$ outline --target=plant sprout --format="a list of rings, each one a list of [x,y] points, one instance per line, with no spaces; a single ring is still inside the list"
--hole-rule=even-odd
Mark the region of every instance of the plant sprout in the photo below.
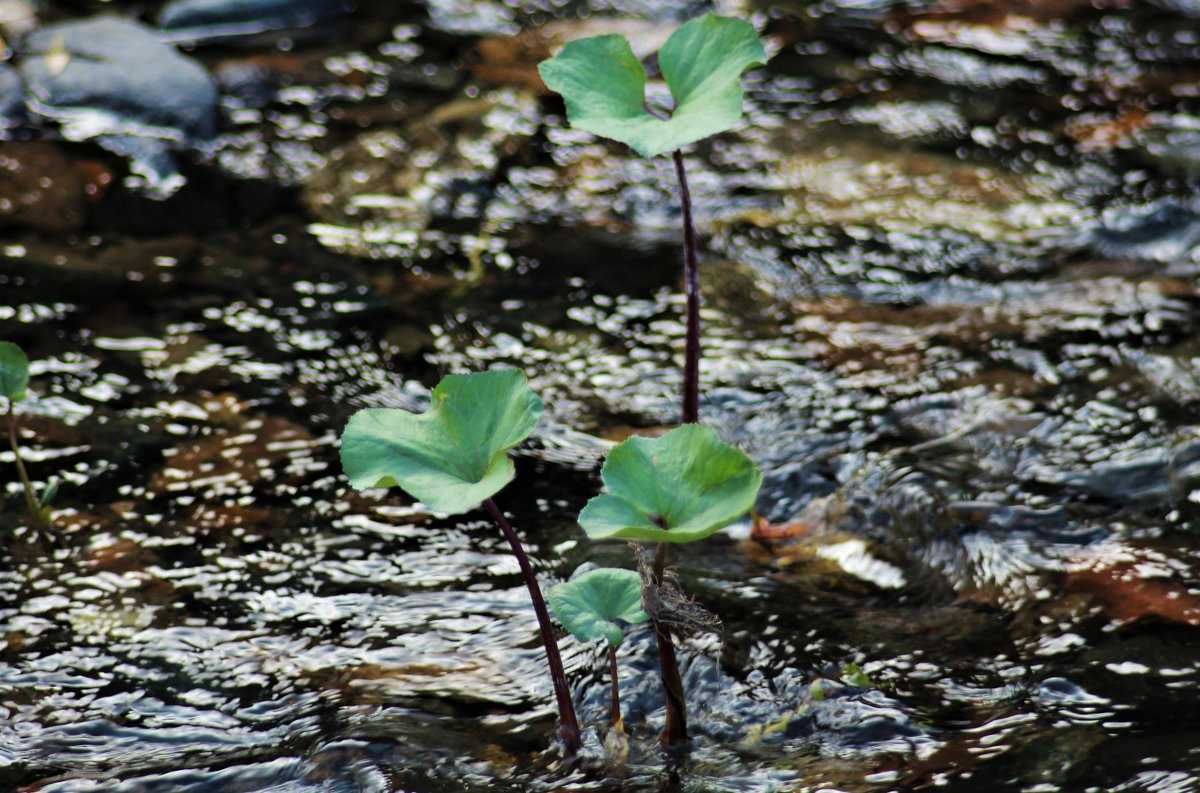
[[[40,499],[29,477],[23,462],[19,445],[15,412],[15,403],[26,398],[30,376],[28,357],[20,347],[10,342],[0,342],[0,395],[8,399],[7,426],[10,446],[14,454],[14,459],[19,479],[22,485],[26,502],[34,527],[39,530],[49,530],[51,526],[49,515],[49,503],[54,494],[55,486],[51,483]]]
[[[745,21],[706,14],[685,24],[672,34],[659,53],[659,66],[675,104],[671,109],[650,108],[645,99],[646,72],[624,37],[616,34],[576,40],[567,44],[557,56],[541,63],[538,69],[547,87],[562,95],[571,125],[626,144],[646,158],[671,151],[679,186],[683,224],[686,308],[686,336],[681,418],[684,425],[699,422],[700,298],[697,249],[690,197],[681,147],[734,127],[742,116],[744,96],[739,77],[747,69],[768,59],[753,27]],[[664,682],[668,692],[668,713],[663,742],[676,745],[686,740],[687,732],[681,682],[671,634],[655,621]],[[653,584],[661,587],[670,545],[662,541],[657,546],[652,569]]]
[[[571,125],[626,144],[646,158],[672,151],[680,191],[684,230],[685,286],[687,298],[687,327],[682,415],[684,424],[698,422],[700,341],[699,326],[700,297],[695,233],[692,220],[690,195],[680,149],[686,145],[735,127],[743,115],[743,94],[739,76],[750,66],[767,62],[766,53],[753,27],[745,21],[706,14],[683,25],[672,34],[659,53],[659,65],[676,106],[660,111],[647,105],[645,94],[647,74],[625,37],[615,34],[570,41],[557,56],[541,63],[538,69],[547,87],[562,95]]]
[[[492,497],[516,476],[508,451],[530,435],[542,413],[542,401],[529,389],[525,376],[517,370],[501,370],[465,375],[447,375],[433,391],[430,409],[420,415],[397,409],[376,408],[359,411],[350,420],[342,436],[342,465],[353,487],[360,489],[397,486],[437,511],[460,515],[483,503],[503,533],[519,563],[538,620],[540,633],[550,669],[560,718],[560,733],[567,751],[573,755],[581,746],[580,733],[559,650],[538,582],[520,540]]]
[[[579,516],[579,523],[592,539],[614,538],[658,542],[651,583],[659,592],[664,589],[665,548],[672,542],[690,542],[707,537],[738,519],[753,507],[763,476],[748,456],[721,440],[712,430],[692,423],[680,427],[658,438],[631,437],[610,451],[601,473],[608,491],[591,499]],[[686,741],[686,700],[674,648],[667,625],[656,612],[653,616],[667,706],[667,720],[663,740],[670,745]]]
[[[623,725],[620,703],[616,651],[625,638],[625,626],[643,623],[650,619],[650,615],[643,610],[641,600],[641,578],[637,572],[611,568],[600,568],[588,572],[570,581],[553,586],[548,591],[548,600],[551,608],[565,628],[580,641],[589,642],[602,638],[607,641],[610,672],[611,696],[611,717],[614,730],[623,731]]]

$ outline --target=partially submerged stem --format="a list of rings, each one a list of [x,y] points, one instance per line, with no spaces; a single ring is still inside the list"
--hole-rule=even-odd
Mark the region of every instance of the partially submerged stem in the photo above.
[[[668,626],[656,617],[653,623],[659,654],[661,680],[664,686],[666,710],[666,720],[661,739],[663,744],[670,746],[679,746],[685,743],[688,737],[685,693],[676,655],[675,646]],[[652,585],[662,588],[669,543],[658,543],[652,569]]]
[[[696,239],[693,221],[690,191],[688,186],[682,152],[676,149],[672,154],[679,187],[683,224],[686,312],[685,358],[682,394],[682,424],[699,423],[700,305],[701,301]],[[674,643],[668,626],[655,618],[654,627],[659,652],[660,670],[666,698],[666,721],[661,741],[668,746],[682,745],[687,739],[687,726],[685,694]],[[669,547],[669,543],[658,543],[652,569],[652,584],[662,588]]]
[[[14,454],[15,463],[19,479],[23,487],[25,499],[35,528],[41,530],[47,530],[49,526],[33,485],[29,478],[21,456],[18,440],[13,400],[9,399],[7,418],[10,446]]]
[[[692,215],[691,202],[682,153],[677,149],[672,154],[679,187],[683,223],[686,309],[685,358],[682,392],[682,424],[699,423],[700,293],[696,241]],[[680,744],[687,740],[686,702],[673,639],[667,626],[656,618],[653,623],[659,652],[660,672],[665,691],[667,712],[662,742],[667,745]],[[653,585],[661,588],[669,547],[668,543],[658,543],[652,570]]]
[[[700,311],[701,302],[696,239],[692,216],[691,200],[681,151],[672,152],[679,186],[683,224],[686,309],[686,332],[682,406],[682,424],[698,423],[699,417]]]
[[[623,722],[620,703],[618,679],[617,652],[617,646],[609,644],[608,649],[610,673],[611,695],[611,718],[613,727],[617,729],[623,729]]]
[[[546,605],[530,562],[517,535],[494,501],[489,498],[483,503],[502,531],[518,561],[533,604],[550,670],[560,718],[559,731],[568,754],[576,754],[582,747],[581,736],[563,664]]]

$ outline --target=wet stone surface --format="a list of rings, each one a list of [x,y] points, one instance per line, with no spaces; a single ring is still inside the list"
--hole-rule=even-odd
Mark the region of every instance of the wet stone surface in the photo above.
[[[178,1],[154,16],[132,3],[0,3],[11,63],[0,63],[0,329],[33,359],[32,399],[18,409],[26,463],[35,482],[61,478],[52,537],[32,532],[11,476],[0,500],[0,788],[47,791],[740,790],[1167,791],[1195,791],[1198,699],[1200,406],[1197,47],[1193,4],[750,2],[726,9],[753,18],[775,56],[747,77],[747,123],[685,152],[702,242],[705,339],[703,420],[756,459],[766,476],[755,518],[672,556],[684,586],[724,627],[680,643],[695,743],[673,777],[656,740],[664,718],[652,633],[635,630],[619,655],[629,754],[605,756],[609,685],[601,651],[563,638],[565,661],[586,734],[584,758],[568,764],[553,746],[553,698],[518,566],[485,514],[440,518],[397,492],[351,490],[341,474],[337,437],[351,413],[366,405],[422,409],[441,374],[515,365],[527,372],[547,411],[499,501],[525,539],[544,586],[587,564],[634,565],[627,546],[588,543],[575,521],[610,442],[677,423],[683,339],[678,203],[672,167],[570,129],[532,71],[538,59],[571,38],[619,30],[649,54],[696,3],[433,1],[409,4]],[[155,178],[173,180],[169,200],[153,198]]]
[[[97,140],[101,146],[126,157],[147,190],[159,196],[170,195],[183,184],[168,149],[199,145],[215,135],[215,85],[204,67],[160,42],[151,29],[121,18],[104,16],[37,29],[21,40],[21,74],[27,90],[26,106],[36,118],[61,123],[61,134],[68,140]]]

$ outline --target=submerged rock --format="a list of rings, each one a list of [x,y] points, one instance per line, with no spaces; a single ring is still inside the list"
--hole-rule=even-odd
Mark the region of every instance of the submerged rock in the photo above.
[[[20,68],[31,92],[30,103],[35,112],[70,125],[73,132],[146,134],[171,140],[210,139],[215,132],[215,84],[202,65],[159,42],[149,29],[133,22],[112,17],[97,18],[46,27],[30,35],[23,44],[25,58]]]
[[[131,21],[110,17],[95,18],[46,27],[30,35],[24,42],[21,72],[28,89],[27,106],[33,115],[61,123],[63,136],[71,141],[91,140],[131,159],[133,170],[142,176],[144,189],[159,196],[170,195],[184,183],[166,149],[195,146],[215,135],[217,90],[213,79],[200,64],[160,42],[151,30]],[[145,145],[136,147],[129,139],[140,139]]]
[[[268,32],[310,27],[318,22],[343,13],[345,9],[339,0],[175,0],[166,5],[159,17],[162,39],[169,42],[212,43],[253,36]]]
[[[1105,212],[1100,225],[1091,233],[1091,246],[1105,257],[1141,259],[1168,263],[1186,260],[1196,261],[1200,252],[1200,212],[1173,200],[1166,200],[1149,206],[1113,209]]]
[[[27,33],[38,25],[37,17],[38,3],[33,0],[0,0],[0,37],[11,40]]]
[[[221,65],[214,71],[225,103],[230,106],[260,108],[275,100],[283,81],[280,75],[266,67],[256,63],[230,62]]]
[[[304,185],[302,196],[308,211],[321,222],[311,229],[325,245],[342,251],[379,258],[404,258],[418,242],[414,233],[426,228],[434,218],[476,218],[486,216],[493,192],[490,182],[504,160],[525,146],[540,119],[532,93],[498,89],[481,97],[457,99],[412,120],[402,131],[378,130],[365,132],[331,153]],[[473,255],[493,254],[491,242],[481,241]],[[443,237],[437,247],[457,248],[459,241]]]
[[[0,129],[17,125],[25,119],[24,102],[24,86],[19,74],[14,68],[5,64],[0,64]]]
[[[1148,120],[1144,128],[1137,131],[1136,140],[1137,146],[1136,151],[1140,158],[1161,171],[1164,175],[1190,179],[1200,176],[1200,129],[1194,116],[1187,114],[1177,114],[1164,118],[1155,118],[1153,124]]]
[[[891,246],[904,244],[900,235],[927,235],[935,229],[944,241],[964,234],[987,244],[1036,245],[1056,230],[1079,225],[1084,214],[1069,202],[1053,179],[1025,176],[1008,169],[962,162],[956,157],[931,151],[898,148],[895,142],[841,126],[814,126],[800,135],[790,130],[771,144],[791,151],[772,164],[771,183],[784,201],[779,209],[766,212],[751,210],[742,220],[762,229],[826,226],[843,231],[856,240],[868,239],[875,229],[886,235]],[[847,115],[858,123],[873,125],[889,136],[904,139],[950,136],[967,122],[947,106],[928,103],[922,106],[891,104],[858,109]]]

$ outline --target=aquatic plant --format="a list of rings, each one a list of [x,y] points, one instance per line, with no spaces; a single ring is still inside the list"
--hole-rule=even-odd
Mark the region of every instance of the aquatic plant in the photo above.
[[[618,731],[624,730],[620,704],[617,659],[616,652],[625,639],[625,626],[645,623],[651,616],[642,608],[641,577],[636,571],[612,568],[601,568],[589,571],[570,581],[552,586],[548,591],[548,598],[551,609],[566,629],[580,641],[589,642],[602,638],[607,641],[610,672],[611,702],[611,716],[613,728]]]
[[[690,195],[681,147],[736,126],[743,113],[742,73],[750,66],[767,62],[765,50],[753,27],[745,21],[707,14],[685,23],[668,38],[657,60],[674,102],[674,108],[652,108],[646,101],[647,72],[624,37],[616,34],[570,41],[557,56],[541,63],[538,69],[547,87],[562,95],[571,125],[626,144],[646,158],[671,151],[679,187],[683,225],[686,314],[685,353],[681,416],[683,425],[699,422],[700,292],[697,250]],[[668,709],[663,741],[675,745],[686,740],[687,732],[682,686],[671,633],[656,619],[655,624]],[[661,587],[668,556],[668,544],[660,541],[654,557],[651,582]]]
[[[35,528],[41,530],[49,530],[51,526],[49,504],[56,488],[54,484],[50,485],[40,497],[32,483],[23,462],[19,445],[15,407],[16,403],[25,399],[30,377],[28,356],[17,344],[0,341],[0,395],[6,398],[8,404],[7,415],[7,432],[18,476],[23,488],[26,504]]]
[[[670,632],[671,619],[665,610],[673,600],[670,583],[665,578],[665,550],[669,543],[697,541],[736,521],[753,507],[763,476],[748,455],[721,440],[713,430],[690,423],[657,438],[632,437],[615,447],[609,454],[600,473],[608,491],[591,499],[579,515],[579,523],[592,539],[617,538],[658,543],[647,589],[650,596],[643,600],[660,605],[650,609],[660,653],[660,665],[667,702],[667,722],[663,738],[669,745],[686,740],[686,699]]]
[[[352,417],[343,432],[341,456],[344,470],[354,488],[398,487],[436,511],[459,515],[483,504],[497,524],[516,556],[533,604],[554,687],[560,720],[560,734],[568,752],[575,753],[581,746],[580,732],[559,650],[538,582],[519,538],[492,497],[515,477],[515,469],[507,451],[529,436],[541,417],[542,401],[529,389],[525,376],[517,370],[500,370],[464,375],[448,375],[433,389],[430,408],[420,415],[397,409],[377,408],[361,410]]]
[[[626,144],[646,158],[672,151],[680,192],[683,219],[687,321],[682,415],[684,424],[698,422],[700,337],[699,324],[700,299],[696,243],[688,188],[681,147],[735,127],[743,115],[743,92],[739,76],[752,65],[766,63],[766,53],[753,27],[746,21],[709,14],[690,20],[673,33],[659,52],[659,66],[675,104],[673,108],[656,109],[646,103],[647,73],[624,36],[616,34],[579,39],[568,43],[557,56],[542,62],[538,69],[547,87],[562,95],[571,125]]]

